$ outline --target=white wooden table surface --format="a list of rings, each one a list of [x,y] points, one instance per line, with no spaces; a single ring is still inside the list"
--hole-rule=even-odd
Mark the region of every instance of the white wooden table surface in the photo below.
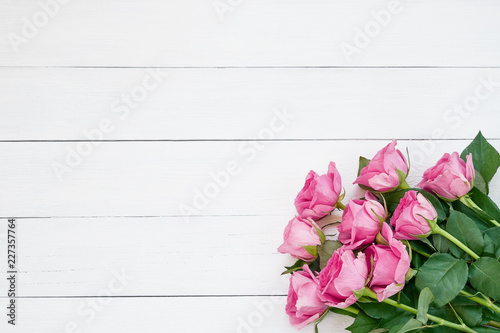
[[[294,332],[283,310],[289,281],[280,275],[283,266],[294,261],[277,253],[284,227],[294,213],[293,200],[310,168],[324,173],[330,160],[336,161],[350,198],[362,193],[352,184],[359,154],[369,157],[395,137],[400,148],[409,147],[413,167],[408,182],[415,186],[422,172],[446,152],[461,151],[479,130],[500,150],[500,2],[496,0],[391,0],[387,1],[309,0],[141,0],[0,0],[0,332],[53,333],[96,332],[234,332],[241,333]],[[18,243],[17,326],[7,325],[7,218],[16,218]],[[351,320],[331,315],[321,326],[323,332],[342,332]],[[500,176],[491,183],[491,196],[500,203]]]

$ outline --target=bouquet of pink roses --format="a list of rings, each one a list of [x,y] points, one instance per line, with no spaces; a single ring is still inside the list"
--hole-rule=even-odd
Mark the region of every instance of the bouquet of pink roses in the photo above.
[[[377,332],[401,333],[406,332],[500,332],[500,307],[495,304],[500,298],[500,210],[488,195],[488,185],[500,165],[500,155],[480,133],[462,153],[445,154],[435,165],[424,172],[422,181],[413,189],[405,182],[410,169],[407,160],[397,148],[395,139],[370,160],[360,157],[358,176],[354,182],[367,191],[363,199],[350,200],[344,207],[341,178],[334,162],[330,163],[327,174],[319,175],[312,171],[308,174],[304,187],[294,200],[298,214],[287,225],[284,232],[284,242],[277,251],[287,253],[299,259],[283,273],[291,273],[286,309],[292,325],[299,329],[311,323],[316,325],[330,312],[355,317],[354,323],[346,329],[354,333]],[[332,240],[323,232],[332,220],[331,213],[336,209],[343,210],[341,221],[337,227],[337,240]]]

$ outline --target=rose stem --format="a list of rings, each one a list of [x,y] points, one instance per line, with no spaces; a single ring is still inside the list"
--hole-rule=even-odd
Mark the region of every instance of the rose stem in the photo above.
[[[473,301],[474,301],[479,304],[483,305],[489,308],[493,311],[499,313],[500,313],[500,307],[497,306],[492,302],[488,299],[489,300],[483,299],[485,298],[478,297],[474,295],[462,290],[461,292],[460,290],[460,295],[461,295],[468,298]]]
[[[460,290],[460,295],[464,296],[477,303],[485,306],[489,308],[493,311],[499,313],[500,313],[500,307],[496,306],[494,303],[489,300],[486,300],[482,298],[478,297],[463,290],[461,292]],[[427,254],[416,250],[412,247],[412,250],[428,258],[431,256]]]
[[[486,325],[498,328],[500,328],[500,322],[494,321],[489,321],[491,322],[486,323]]]
[[[452,242],[467,253],[468,254],[474,259],[476,260],[480,258],[480,257],[464,244],[453,236],[441,228],[436,224],[433,226],[431,226],[432,233],[440,235],[446,238]]]
[[[340,309],[351,313],[358,315],[356,314],[359,314],[359,310],[353,307],[350,306],[342,309]]]
[[[479,206],[475,204],[471,198],[466,195],[467,196],[462,196],[459,200],[465,205],[474,211],[479,217],[487,222],[489,222],[495,226],[500,226],[500,223],[493,219],[484,212]]]
[[[427,314],[428,319],[442,326],[453,328],[460,331],[472,333],[478,333],[464,324],[462,325],[450,322],[442,318]],[[409,306],[400,303],[388,298],[382,301],[382,302],[401,309],[414,314],[418,314],[418,310]],[[362,295],[377,299],[377,295],[367,287]]]

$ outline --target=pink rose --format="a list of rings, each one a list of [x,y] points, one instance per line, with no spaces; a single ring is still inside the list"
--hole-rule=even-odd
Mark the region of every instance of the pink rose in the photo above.
[[[403,243],[393,237],[392,231],[389,225],[384,223],[382,229],[381,236],[387,241],[388,245],[374,244],[367,248],[365,252],[367,265],[367,269],[371,268],[371,261],[373,260],[372,276],[368,285],[371,290],[377,294],[377,298],[379,302],[397,293],[404,288],[405,280],[405,276],[410,267],[410,258]]]
[[[339,235],[338,237],[339,241],[343,243],[346,249],[351,250],[356,250],[373,242],[381,227],[381,222],[377,216],[377,215],[385,220],[386,214],[384,207],[378,202],[374,200],[350,200],[345,209],[342,217],[342,221],[338,228]]]
[[[371,188],[379,192],[386,192],[396,189],[400,184],[400,180],[396,169],[401,170],[406,176],[409,172],[407,162],[401,151],[395,148],[397,141],[392,139],[392,142],[378,152],[368,165],[361,170],[359,177],[355,180],[354,184],[360,184]]]
[[[333,253],[326,266],[319,274],[320,298],[329,306],[340,308],[345,308],[355,303],[357,299],[353,292],[364,289],[369,273],[369,268],[367,264],[365,255],[359,252],[356,258],[353,252],[342,247]]]
[[[417,186],[418,186],[427,191],[435,194],[444,199],[453,201],[467,194],[472,188],[474,186],[475,172],[472,159],[472,154],[467,155],[465,163],[460,157],[456,151],[450,155],[447,153],[438,161],[436,165],[428,169],[424,172],[423,179]]]
[[[431,233],[431,228],[427,220],[437,220],[437,212],[433,206],[421,193],[411,190],[406,193],[399,203],[390,221],[392,226],[394,226],[396,231],[394,236],[396,239],[415,240],[419,238],[414,235],[427,235]]]
[[[340,194],[342,189],[341,178],[334,162],[330,162],[327,174],[319,176],[312,170],[308,175],[304,186],[295,199],[295,206],[300,217],[305,218],[310,218],[317,220],[327,215],[335,209]]]
[[[314,221],[301,218],[297,216],[290,220],[284,231],[284,243],[277,249],[281,253],[288,253],[297,258],[307,262],[315,260],[315,257],[308,253],[302,246],[316,246],[321,244],[320,237],[316,228],[319,228]]]
[[[315,321],[320,318],[327,309],[327,305],[319,299],[319,290],[318,279],[311,271],[307,264],[303,266],[303,271],[297,271],[292,274],[290,281],[290,285],[287,299],[286,312],[288,314],[291,325],[298,329],[300,329]]]

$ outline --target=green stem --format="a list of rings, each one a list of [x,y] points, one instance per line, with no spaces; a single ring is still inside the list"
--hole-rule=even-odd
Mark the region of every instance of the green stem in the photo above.
[[[486,324],[486,325],[498,328],[500,328],[500,322],[495,321],[491,321]]]
[[[482,219],[497,227],[500,226],[500,223],[493,219],[486,213],[476,204],[473,201],[469,196],[466,195],[459,198],[460,202],[461,202],[472,210]]]
[[[441,326],[449,327],[463,332],[478,333],[464,324],[462,325],[451,322],[439,317],[427,314],[427,318]],[[418,310],[416,309],[388,298],[386,298],[383,302],[390,305],[401,309],[414,314],[418,314]],[[366,288],[364,292],[364,296],[367,296],[372,298],[377,299],[377,297],[375,293],[367,288]]]
[[[480,304],[489,308],[493,311],[499,313],[500,313],[500,307],[497,306],[492,302],[488,299],[489,300],[483,299],[485,298],[478,297],[474,295],[462,290],[461,292],[460,290],[460,295],[468,298],[473,301],[474,301],[479,304]]]
[[[336,208],[337,208],[341,210],[345,210],[345,205],[344,205],[339,201],[338,203],[337,201]]]
[[[428,254],[423,252],[416,249],[412,246],[410,245],[412,251],[413,251],[420,254],[425,257],[428,258],[429,258],[432,256]]]
[[[343,310],[357,315],[358,313],[359,315],[359,310],[351,306],[341,309]]]
[[[474,259],[476,260],[480,258],[479,256],[468,247],[460,241],[450,234],[441,228],[436,224],[432,226],[431,225],[432,232],[433,234],[437,234],[442,236],[446,238],[452,242],[468,254]]]

